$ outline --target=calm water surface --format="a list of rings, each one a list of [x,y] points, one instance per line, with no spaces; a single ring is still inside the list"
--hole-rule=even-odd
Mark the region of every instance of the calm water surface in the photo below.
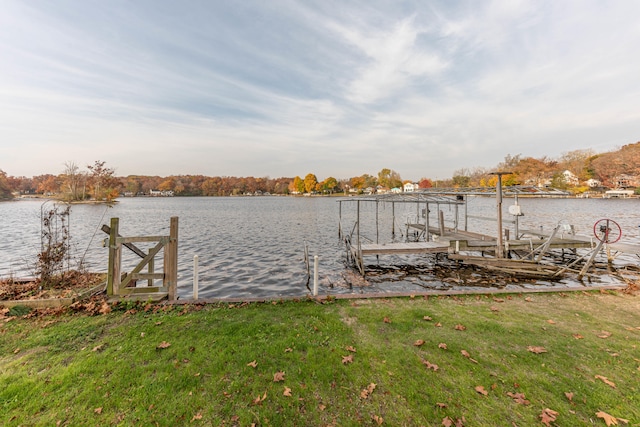
[[[309,293],[307,272],[304,260],[304,246],[308,245],[310,256],[318,255],[320,260],[319,279],[321,293],[358,292],[362,290],[352,286],[354,275],[344,264],[344,247],[338,237],[339,205],[336,198],[286,197],[242,197],[212,198],[123,198],[113,208],[97,205],[73,205],[69,221],[72,249],[71,265],[75,268],[81,260],[90,271],[107,271],[108,253],[102,242],[106,236],[99,228],[104,224],[109,224],[111,216],[120,218],[120,234],[125,236],[168,235],[170,217],[179,216],[179,292],[182,297],[190,298],[193,273],[193,256],[199,255],[200,297],[303,295]],[[532,228],[550,230],[560,221],[573,225],[577,234],[591,236],[594,222],[603,218],[613,219],[622,226],[624,242],[640,244],[640,200],[570,199],[519,199],[524,215],[520,220],[520,229]],[[52,201],[43,206],[42,200],[20,200],[0,203],[0,277],[24,277],[33,275],[33,263],[40,248],[41,210],[52,207]],[[442,286],[432,278],[425,277],[424,272],[416,277],[394,276],[393,271],[398,264],[427,262],[418,257],[406,258],[383,257],[366,261],[390,269],[383,274],[373,274],[366,284],[366,291],[391,292]],[[375,228],[375,203],[363,203],[361,207],[361,233],[373,240],[389,241],[394,227],[397,239],[407,216],[416,214],[414,206],[395,206],[395,228],[390,205],[379,204],[378,213],[380,228]],[[469,214],[495,217],[495,199],[477,197],[468,199]],[[342,230],[352,230],[355,219],[355,203],[342,203]],[[469,230],[495,235],[496,223],[469,219]],[[122,268],[132,267],[138,258],[126,253]],[[446,221],[453,221],[454,209],[441,205]],[[506,210],[514,199],[504,199],[504,220],[514,219]],[[635,256],[621,257],[618,262],[639,262]],[[431,223],[436,224],[436,210],[431,206]]]

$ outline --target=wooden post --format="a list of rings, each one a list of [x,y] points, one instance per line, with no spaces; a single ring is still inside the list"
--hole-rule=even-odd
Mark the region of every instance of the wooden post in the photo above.
[[[121,278],[120,274],[121,264],[121,252],[120,250],[121,246],[117,243],[119,223],[119,218],[111,218],[110,234],[109,239],[109,259],[107,285],[107,295],[111,296],[114,295],[118,295],[119,287]]]
[[[151,258],[148,264],[148,273],[151,274],[155,273],[155,258]],[[147,285],[148,287],[152,287],[154,283],[154,280],[150,278],[149,280],[148,278]]]
[[[496,258],[504,258],[503,230],[502,227],[502,175],[507,175],[513,172],[499,171],[490,173],[490,175],[497,175],[496,192],[497,218],[497,227],[498,231],[497,238],[497,243]]]
[[[177,299],[177,260],[178,238],[178,217],[171,217],[170,222],[170,229],[169,242],[165,247],[164,265],[165,281],[165,285],[168,289],[168,299],[171,301]]]

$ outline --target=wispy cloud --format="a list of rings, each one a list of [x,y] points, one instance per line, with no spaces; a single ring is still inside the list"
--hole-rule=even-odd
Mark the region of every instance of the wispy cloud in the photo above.
[[[178,4],[170,1],[110,2],[24,2],[8,0],[0,17],[0,168],[15,176],[57,172],[65,161],[74,160],[81,164],[104,159],[120,173],[291,176],[309,173],[346,178],[390,167],[410,179],[447,176],[461,167],[493,166],[508,153],[550,157],[579,148],[609,149],[640,139],[639,85],[640,63],[635,47],[640,45],[640,31],[635,21],[640,11],[640,2],[556,1],[434,2],[254,2]]]

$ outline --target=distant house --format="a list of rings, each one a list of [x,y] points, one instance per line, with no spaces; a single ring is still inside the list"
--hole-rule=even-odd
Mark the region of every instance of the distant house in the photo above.
[[[625,188],[634,187],[638,186],[639,180],[637,176],[622,174],[615,177],[613,181],[617,189],[618,188]]]
[[[418,190],[419,188],[419,184],[417,183],[407,182],[409,183],[404,184],[403,189],[404,192],[413,192]]]
[[[586,181],[586,185],[590,187],[591,188],[595,188],[600,187],[602,186],[602,182],[596,179],[590,178],[592,179],[590,179]]]
[[[395,187],[390,190],[392,194],[393,193],[401,193],[402,191],[403,190],[399,187]]]
[[[174,196],[174,192],[170,190],[165,191],[159,190],[150,190],[149,193],[150,196],[155,197],[172,197]]]
[[[384,194],[388,193],[388,189],[385,187],[381,185],[377,185],[376,188],[376,193],[379,194]]]
[[[569,170],[566,170],[562,173],[565,183],[569,185],[575,186],[579,185],[579,180],[577,176]]]

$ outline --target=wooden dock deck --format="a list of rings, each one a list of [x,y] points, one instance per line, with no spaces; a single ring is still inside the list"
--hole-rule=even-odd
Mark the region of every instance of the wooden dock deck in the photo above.
[[[471,232],[446,229],[443,235],[435,234],[441,230],[430,227],[430,234],[434,240],[428,241],[377,243],[367,243],[353,244],[349,246],[350,257],[363,275],[364,273],[364,257],[369,256],[394,255],[436,254],[446,254],[457,259],[460,253],[479,253],[491,255],[496,255],[496,239],[491,236]],[[584,236],[579,236],[571,234],[547,234],[540,232],[534,232],[524,230],[521,238],[504,241],[505,252],[520,251],[530,254],[544,252],[551,249],[593,249],[597,243],[594,239]],[[640,254],[640,245],[609,245],[612,249],[623,252]]]

